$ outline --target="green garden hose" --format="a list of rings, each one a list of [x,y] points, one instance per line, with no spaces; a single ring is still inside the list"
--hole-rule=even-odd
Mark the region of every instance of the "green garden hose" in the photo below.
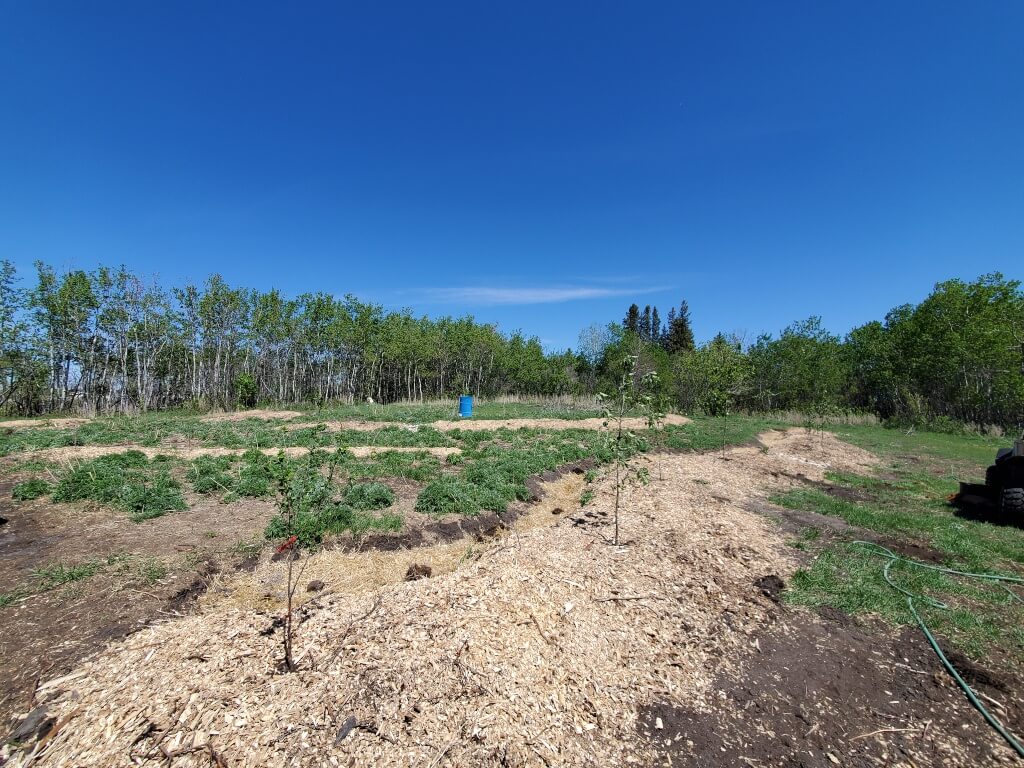
[[[851,543],[868,548],[871,554],[886,557],[887,561],[883,570],[883,577],[888,584],[906,597],[909,610],[916,620],[931,646],[948,672],[954,679],[972,704],[1017,753],[1020,757],[1024,757],[1024,748],[985,707],[970,686],[949,661],[915,607],[914,600],[921,599],[930,606],[942,609],[948,609],[947,605],[933,598],[922,595],[915,595],[894,582],[890,574],[890,567],[897,562],[903,562],[917,567],[965,577],[982,579],[998,582],[1015,599],[1024,604],[1024,600],[1003,583],[1024,584],[1024,578],[985,574],[971,573],[929,564],[898,556],[890,550],[873,542],[857,540]]]

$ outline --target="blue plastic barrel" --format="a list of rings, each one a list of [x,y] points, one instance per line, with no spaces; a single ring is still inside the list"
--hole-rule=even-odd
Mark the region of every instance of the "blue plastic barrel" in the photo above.
[[[459,396],[459,416],[462,418],[472,418],[473,397],[468,395]]]

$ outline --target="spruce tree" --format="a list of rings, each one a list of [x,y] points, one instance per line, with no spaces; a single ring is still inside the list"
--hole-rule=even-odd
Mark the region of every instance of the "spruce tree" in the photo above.
[[[640,313],[638,305],[634,302],[628,309],[627,314],[623,321],[623,326],[629,331],[635,333],[639,333]]]
[[[651,337],[652,326],[651,309],[650,305],[646,305],[640,322],[640,330],[639,332],[642,339],[649,340]]]
[[[673,318],[670,312],[670,323],[666,334],[665,347],[671,353],[690,352],[695,349],[695,343],[690,321],[689,310],[687,302],[683,300],[678,313]]]
[[[654,342],[660,342],[662,334],[661,322],[658,310],[655,305],[652,309],[652,315],[651,340]]]

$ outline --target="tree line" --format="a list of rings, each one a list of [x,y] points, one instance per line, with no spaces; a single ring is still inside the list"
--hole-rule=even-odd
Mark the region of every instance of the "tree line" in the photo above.
[[[611,386],[623,356],[637,356],[636,377],[656,370],[664,407],[717,414],[733,411],[869,412],[898,423],[968,423],[1017,427],[1024,418],[1024,297],[1020,282],[993,273],[969,282],[954,280],[939,283],[922,303],[902,305],[840,337],[826,329],[818,316],[793,323],[776,335],[764,334],[751,341],[722,333],[699,345],[695,340],[687,301],[669,309],[665,322],[657,306],[630,305],[621,322],[593,325],[582,331],[576,352],[545,353],[539,340],[464,317],[418,318],[408,310],[394,312],[347,295],[340,299],[320,291],[289,298],[274,289],[264,292],[229,286],[218,274],[199,285],[165,288],[121,268],[62,272],[37,262],[32,286],[23,287],[11,263],[0,260],[0,411],[10,414],[35,414],[77,410],[100,413],[179,407],[231,407],[258,403],[424,400],[470,393],[478,396],[594,394]]]
[[[854,411],[874,413],[886,421],[940,427],[966,423],[1019,429],[1024,421],[1024,297],[1020,282],[993,272],[972,282],[951,280],[939,283],[919,305],[905,304],[891,310],[883,320],[866,323],[841,337],[826,330],[817,316],[789,325],[777,335],[762,334],[751,342],[721,332],[702,345],[693,345],[686,302],[675,314],[676,330],[659,328],[657,309],[630,307],[623,322],[606,328],[601,353],[584,360],[596,385],[611,385],[607,373],[625,353],[639,356],[637,376],[657,370],[663,396],[675,409],[721,414],[733,409],[752,412],[793,411],[822,415]],[[595,332],[592,328],[581,336],[581,350]]]
[[[217,274],[200,284],[167,289],[121,268],[57,273],[47,264],[36,263],[34,286],[23,288],[10,261],[0,264],[0,409],[7,413],[30,414],[77,410],[100,413],[188,406],[227,407],[258,402],[288,403],[366,400],[422,400],[466,393],[487,396],[505,394],[546,395],[567,393],[575,388],[575,357],[570,353],[546,355],[539,340],[517,332],[507,335],[470,317],[415,318],[408,310],[393,313],[349,295],[339,299],[320,291],[289,298],[274,290],[264,292],[233,287]]]

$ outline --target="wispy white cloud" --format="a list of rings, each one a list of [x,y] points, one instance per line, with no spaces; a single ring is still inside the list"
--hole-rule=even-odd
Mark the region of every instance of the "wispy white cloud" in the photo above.
[[[622,296],[633,296],[661,291],[666,289],[645,287],[637,288],[611,288],[590,286],[534,287],[520,287],[514,288],[479,286],[426,289],[429,298],[439,302],[477,305],[562,303],[572,301]]]

